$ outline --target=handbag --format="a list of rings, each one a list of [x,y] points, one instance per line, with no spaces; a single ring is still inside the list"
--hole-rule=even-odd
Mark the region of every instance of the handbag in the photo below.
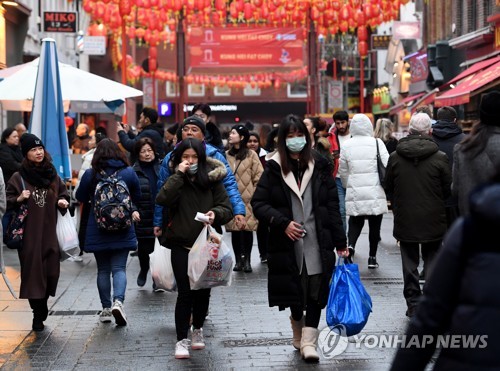
[[[372,310],[372,302],[361,281],[357,264],[346,264],[342,263],[337,265],[333,274],[330,289],[326,313],[326,318],[328,326],[333,330],[341,325],[344,329],[339,332],[343,336],[352,336],[358,334],[364,327]]]
[[[175,291],[177,287],[176,288],[176,283],[171,261],[171,250],[161,245],[157,237],[155,240],[154,251],[149,255],[150,259],[150,264],[151,276],[157,288],[162,289],[168,291]]]
[[[378,141],[376,138],[375,141],[376,139],[377,157],[376,155],[377,161],[377,169],[381,186],[383,187],[385,186],[386,166],[385,167],[381,159],[380,154]]]
[[[26,218],[28,215],[28,207],[26,202],[23,202],[17,209],[13,209],[6,212],[2,218],[3,236],[3,241],[6,246],[11,249],[16,249],[18,250],[22,248],[24,228],[25,226]],[[25,185],[23,178],[21,177],[22,187],[24,191]]]
[[[60,250],[61,254],[61,261],[65,260],[80,253],[79,244],[79,239],[74,220],[69,211],[69,210],[63,215],[59,209],[56,227],[56,232]]]
[[[207,225],[202,230],[189,253],[188,260],[188,273],[191,290],[195,290],[215,287],[220,286],[230,286],[232,281],[232,271],[234,267],[235,261],[234,253],[222,239],[222,235],[217,233],[213,228]]]

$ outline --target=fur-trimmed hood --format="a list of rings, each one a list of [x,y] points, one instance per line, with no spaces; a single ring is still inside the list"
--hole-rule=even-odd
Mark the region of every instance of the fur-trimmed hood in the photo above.
[[[209,181],[211,182],[215,182],[222,181],[227,174],[227,171],[225,165],[220,161],[216,159],[209,157],[207,157],[207,166]]]

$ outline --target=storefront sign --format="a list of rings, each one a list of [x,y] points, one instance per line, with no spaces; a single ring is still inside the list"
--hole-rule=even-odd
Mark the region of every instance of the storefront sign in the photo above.
[[[389,46],[391,40],[391,36],[389,35],[373,35],[371,36],[372,40],[372,49],[379,50],[387,50]]]
[[[417,52],[409,57],[405,58],[410,64],[411,79],[410,80],[411,84],[421,81],[426,81],[429,72],[428,70],[427,57],[427,53],[423,52]]]
[[[44,32],[62,32],[75,33],[77,30],[77,17],[76,12],[44,12]]]
[[[403,39],[422,39],[421,31],[420,22],[399,22],[395,21],[393,24],[393,33],[392,37],[396,40]]]
[[[343,108],[343,83],[340,81],[328,81],[328,112],[335,112],[335,111]]]
[[[106,55],[106,36],[83,36],[83,50],[84,54],[91,55]]]
[[[193,68],[228,67],[302,67],[304,62],[304,36],[301,28],[277,28],[265,27],[261,28],[243,27],[236,28],[218,28],[210,29],[196,28],[192,29],[189,35],[190,66]]]

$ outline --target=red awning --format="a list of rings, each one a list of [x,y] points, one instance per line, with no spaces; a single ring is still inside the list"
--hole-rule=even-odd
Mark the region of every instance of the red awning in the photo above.
[[[412,105],[411,110],[412,115],[420,105],[421,106],[427,105],[434,102],[436,95],[439,91],[439,89],[437,88],[433,90],[429,92],[428,92],[420,98]]]
[[[492,58],[476,63],[469,68],[465,70],[451,80],[447,82],[444,86],[449,86],[449,85],[459,81],[468,76],[484,69],[500,61],[500,55],[493,58]]]
[[[435,106],[438,107],[459,105],[469,103],[471,94],[473,96],[475,91],[489,84],[498,82],[500,79],[500,60],[497,63],[473,75],[466,77],[460,81],[456,87],[447,91],[439,96],[435,100]]]
[[[410,102],[414,101],[419,98],[425,94],[425,92],[424,92],[408,97],[404,98],[403,100],[399,102],[390,109],[389,114],[389,115],[393,115],[397,114],[400,110],[406,108]]]

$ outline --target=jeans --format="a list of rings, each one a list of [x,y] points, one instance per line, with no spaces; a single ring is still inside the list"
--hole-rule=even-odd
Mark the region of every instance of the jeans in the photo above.
[[[380,239],[380,233],[383,214],[379,215],[355,216],[349,216],[348,242],[349,246],[355,247],[364,225],[365,219],[368,219],[369,229],[369,257],[376,257],[377,250]]]
[[[408,308],[418,305],[419,300],[422,293],[420,287],[418,270],[417,270],[419,263],[419,243],[407,242],[400,241],[400,248],[401,252],[404,286],[403,293],[407,303]],[[425,277],[427,279],[431,273],[433,260],[441,244],[441,241],[422,243],[421,246],[422,257],[424,265]]]
[[[112,274],[113,288],[113,301],[115,300],[124,301],[127,282],[126,271],[126,264],[129,253],[129,250],[125,249],[121,249],[117,250],[111,250],[99,252],[93,252],[96,259],[98,272],[97,277],[97,285],[101,302],[103,308],[111,308],[112,304],[111,295],[111,282],[110,278]]]
[[[171,249],[171,261],[174,275],[176,281],[178,294],[175,309],[175,319],[177,339],[179,341],[187,338],[191,313],[193,316],[193,326],[196,330],[202,328],[208,311],[210,298],[210,289],[191,290],[189,279],[187,272],[188,268],[188,260],[189,250],[181,246],[173,245]]]
[[[346,213],[345,204],[346,189],[342,186],[341,178],[340,177],[336,177],[335,179],[337,187],[339,202],[339,209],[343,224],[344,229],[344,233],[348,232],[347,231]]]

